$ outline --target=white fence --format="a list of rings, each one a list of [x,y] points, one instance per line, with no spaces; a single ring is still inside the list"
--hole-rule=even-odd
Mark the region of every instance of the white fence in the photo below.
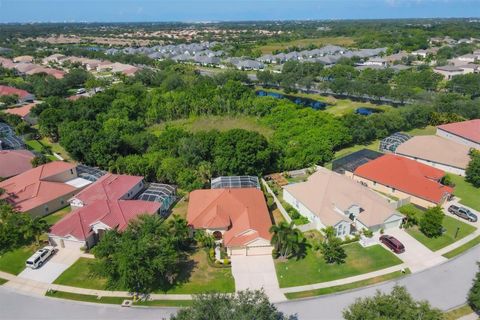
[[[269,186],[266,181],[262,178],[261,181],[268,193],[273,197],[274,201],[282,215],[287,222],[288,223],[290,223],[292,220],[289,215],[284,208],[279,200]]]

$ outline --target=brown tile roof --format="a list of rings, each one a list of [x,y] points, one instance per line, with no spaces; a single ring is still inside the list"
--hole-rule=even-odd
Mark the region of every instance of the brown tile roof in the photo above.
[[[187,217],[188,223],[197,229],[228,229],[224,234],[224,244],[227,246],[243,246],[256,239],[260,238],[268,241],[272,238],[269,229],[272,225],[263,193],[259,190],[255,188],[240,188],[238,189],[221,189],[197,190],[190,193]]]
[[[4,181],[0,182],[0,187],[6,191],[0,198],[4,199],[15,207],[18,211],[25,212],[49,202],[62,196],[65,196],[76,190],[76,188],[62,182],[56,182],[48,178],[71,169],[75,168],[75,165],[69,163],[58,161],[54,161],[27,171]]]
[[[354,174],[358,176],[387,186],[417,197],[439,204],[447,194],[453,194],[453,188],[445,186],[437,182],[445,175],[444,171],[432,167],[404,157],[390,154],[386,154],[359,167],[355,170]]]
[[[475,119],[473,120],[446,124],[438,126],[438,129],[448,132],[466,139],[480,144],[480,119]]]
[[[32,169],[31,161],[34,157],[33,153],[27,150],[2,150],[0,153],[0,178],[8,178],[22,173],[31,169]]]

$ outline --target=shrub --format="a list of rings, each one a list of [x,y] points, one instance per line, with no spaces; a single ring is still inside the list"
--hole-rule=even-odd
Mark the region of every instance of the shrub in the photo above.
[[[480,271],[477,273],[472,286],[469,292],[468,297],[468,303],[475,312],[480,312]],[[480,266],[480,262],[478,265]]]
[[[384,235],[382,234],[384,234],[384,230],[382,227],[380,230],[380,234]]]
[[[366,237],[371,238],[373,237],[373,233],[372,231],[368,229],[364,229],[363,232],[363,233]]]

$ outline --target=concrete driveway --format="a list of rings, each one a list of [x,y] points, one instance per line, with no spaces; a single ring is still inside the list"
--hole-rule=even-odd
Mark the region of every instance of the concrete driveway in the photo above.
[[[405,252],[397,255],[404,263],[406,263],[412,272],[417,272],[431,267],[441,263],[448,260],[440,255],[440,254],[433,252],[402,229],[390,229],[386,231],[386,234],[393,236],[401,242],[405,247]],[[385,246],[389,251],[390,249]]]
[[[286,300],[285,296],[280,292],[273,259],[270,255],[260,255],[256,256],[231,256],[232,268],[232,273],[235,280],[236,291],[239,291],[248,289],[255,290],[263,288],[265,292],[268,296],[271,302],[278,302]]]
[[[446,202],[442,206],[446,215],[476,227],[478,229],[480,229],[480,212],[467,206],[460,203],[459,204],[460,199],[458,198],[454,198],[453,200]],[[473,213],[477,215],[478,219],[477,222],[471,222],[448,212],[448,207],[451,205],[455,205],[460,207],[464,207],[468,209]]]
[[[45,262],[43,266],[37,269],[27,268],[17,276],[20,278],[34,280],[34,281],[46,283],[52,283],[57,278],[68,268],[80,257],[82,253],[80,250],[68,249],[60,249],[55,255]]]

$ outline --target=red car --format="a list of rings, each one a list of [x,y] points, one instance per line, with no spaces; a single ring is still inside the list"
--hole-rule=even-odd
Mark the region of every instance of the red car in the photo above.
[[[403,244],[398,240],[392,236],[386,235],[382,235],[379,240],[394,252],[398,254],[405,252],[405,248]]]

